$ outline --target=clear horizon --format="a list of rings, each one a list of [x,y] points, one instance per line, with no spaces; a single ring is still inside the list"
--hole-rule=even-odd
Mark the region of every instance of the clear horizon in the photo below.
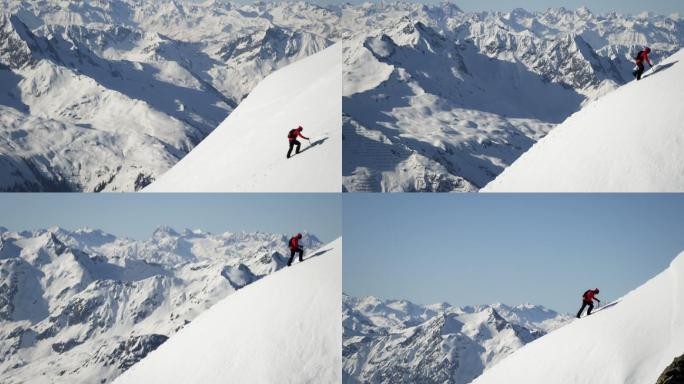
[[[509,12],[517,8],[522,8],[529,11],[544,11],[550,8],[556,8],[577,9],[586,6],[592,13],[601,14],[612,12],[634,15],[646,12],[667,16],[677,13],[684,17],[684,2],[676,0],[660,0],[649,2],[630,0],[579,1],[571,0],[531,0],[523,2],[511,0],[462,0],[460,1],[445,1],[455,5],[467,12],[493,11],[504,12]],[[319,0],[312,3],[324,5],[339,5],[347,3],[357,5],[368,2],[375,3],[385,2],[390,3],[394,1],[372,0]],[[423,0],[421,1],[407,1],[409,2],[429,4],[433,5],[446,2],[442,0]],[[241,3],[249,3],[253,1],[241,1]]]
[[[98,194],[31,193],[27,194],[0,194],[0,212],[3,212],[1,226],[14,231],[46,229],[56,226],[71,230],[84,228],[99,229],[117,236],[143,240],[150,237],[155,229],[161,226],[167,226],[179,231],[186,229],[197,229],[216,234],[228,232],[265,232],[286,234],[308,231],[326,243],[341,236],[341,197],[331,194],[220,194],[202,193],[180,194],[166,193],[162,194],[104,193]]]
[[[445,302],[458,306],[500,303],[511,305],[530,303],[567,313],[577,312],[584,290],[598,286],[602,291],[599,297],[604,303],[622,296],[665,269],[684,247],[681,230],[684,226],[684,195],[658,194],[650,195],[628,194],[565,194],[417,195],[409,194],[376,196],[364,194],[344,194],[343,199],[343,232],[345,236],[345,261],[343,267],[343,292],[356,297],[373,296],[383,299],[405,299],[418,304]]]

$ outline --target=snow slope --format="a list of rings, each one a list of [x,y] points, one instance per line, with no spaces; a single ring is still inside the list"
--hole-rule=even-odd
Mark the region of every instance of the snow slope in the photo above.
[[[0,148],[0,191],[139,191],[172,167],[220,124],[263,78],[276,70],[322,50],[337,39],[336,12],[313,4],[286,2],[240,4],[228,1],[158,0],[122,0],[79,2],[56,0],[31,1],[0,0]]]
[[[221,125],[191,152],[158,180],[144,190],[153,192],[177,192],[198,191],[339,192],[341,183],[341,99],[342,89],[341,44],[336,44],[319,53],[283,68],[264,79]],[[304,127],[303,134],[311,139],[311,144],[301,138],[303,152],[286,160],[288,146],[287,132],[299,125]]]
[[[680,253],[666,270],[614,303],[608,305],[591,316],[574,322],[525,346],[475,380],[473,384],[518,383],[534,384],[551,382],[561,384],[582,383],[625,384],[654,383],[665,367],[684,352],[684,310],[682,306],[684,295],[684,253]]]
[[[222,382],[243,383],[338,383],[341,378],[341,266],[342,240],[340,238],[321,249],[316,256],[248,286],[209,309],[151,354],[116,380],[116,384],[137,383],[217,383]]]
[[[594,192],[667,192],[684,191],[684,77],[684,49],[660,63],[639,82],[634,81],[593,102],[569,118],[536,144],[482,190],[489,192],[533,191]]]
[[[0,382],[4,384],[35,383],[102,383],[111,381],[213,305],[246,286],[285,267],[288,236],[261,232],[244,232],[213,234],[198,230],[176,231],[168,227],[159,227],[149,239],[137,240],[115,236],[99,230],[83,229],[72,231],[60,228],[15,232],[0,227]],[[304,249],[315,250],[323,245],[315,236],[305,233],[303,239]]]
[[[684,20],[677,16],[602,14],[594,14],[585,7],[577,9],[552,8],[542,12],[529,12],[519,8],[509,12],[464,12],[452,3],[384,2],[342,6],[341,27],[345,33],[343,103],[343,189],[349,192],[375,191],[392,192],[410,191],[433,192],[476,191],[488,184],[552,129],[588,103],[631,80],[632,55],[645,45],[651,46],[657,62],[684,47]]]

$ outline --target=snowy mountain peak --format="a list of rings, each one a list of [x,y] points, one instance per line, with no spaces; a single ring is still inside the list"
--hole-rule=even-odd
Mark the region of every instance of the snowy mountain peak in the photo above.
[[[205,232],[180,234],[169,227],[161,226],[150,239],[138,240],[118,237],[96,229],[69,230],[62,228],[20,232],[0,231],[0,304],[0,316],[3,320],[0,330],[0,354],[6,358],[0,364],[0,381],[27,381],[39,375],[53,378],[57,382],[90,382],[109,381],[134,364],[216,302],[256,281],[281,269],[286,265],[287,235],[262,232],[212,235]],[[313,255],[322,244],[312,234],[305,237],[305,256]]]
[[[476,377],[486,368],[494,364],[517,349],[545,334],[542,325],[528,320],[526,327],[521,317],[509,316],[510,312],[501,312],[493,306],[450,307],[446,304],[418,305],[405,300],[383,300],[373,297],[356,298],[343,295],[343,350],[345,375],[362,382],[391,381],[467,383]],[[558,325],[569,322],[569,316],[557,315]],[[499,305],[501,309],[511,308]]]
[[[286,2],[256,5],[225,2],[165,1],[142,2],[137,0],[82,2],[4,0],[0,20],[0,79],[7,90],[0,95],[0,113],[4,116],[1,136],[9,138],[0,148],[6,159],[0,166],[0,191],[137,191],[152,183],[182,158],[211,132],[271,72],[322,50],[339,38],[339,30],[333,22],[340,17],[326,8]]]
[[[24,23],[15,15],[11,15],[3,12],[0,16],[0,64],[11,69],[18,69],[35,63],[33,56],[33,52],[37,46],[35,37]]]
[[[170,237],[179,237],[180,235],[179,233],[172,228],[171,227],[162,225],[162,226],[157,227],[153,232],[152,237],[153,239],[158,240]]]
[[[581,6],[575,10],[575,14],[581,17],[585,18],[589,18],[593,16],[593,15],[590,9],[586,6]]]
[[[437,5],[382,2],[343,8],[348,20],[349,48],[345,50],[345,122],[343,128],[349,149],[345,146],[343,181],[346,191],[470,191],[482,188],[554,127],[589,103],[625,84],[632,79],[633,56],[639,48],[648,45],[653,48],[652,59],[658,62],[684,45],[681,20],[652,14],[645,20],[629,15],[593,13],[584,7],[574,10],[557,8],[535,13],[517,9],[510,12],[455,12],[446,16]]]

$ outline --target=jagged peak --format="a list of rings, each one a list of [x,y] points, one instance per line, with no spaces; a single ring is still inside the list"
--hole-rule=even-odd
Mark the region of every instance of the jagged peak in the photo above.
[[[181,236],[193,237],[197,237],[210,236],[211,234],[210,232],[202,230],[203,229],[193,229],[185,228],[180,232]]]
[[[581,6],[575,10],[575,14],[576,14],[580,16],[586,16],[590,17],[594,15],[593,14],[590,9],[586,6]]]
[[[519,7],[514,9],[509,13],[509,16],[514,17],[532,17],[536,16],[531,12],[523,8]]]
[[[63,227],[55,225],[51,226],[44,230],[48,233],[65,235],[71,233],[72,231]]]
[[[154,231],[152,235],[152,238],[159,239],[157,238],[168,237],[180,237],[179,233],[169,226],[163,225],[159,225]]]

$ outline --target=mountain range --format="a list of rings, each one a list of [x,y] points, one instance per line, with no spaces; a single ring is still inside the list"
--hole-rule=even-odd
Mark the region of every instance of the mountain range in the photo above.
[[[574,10],[556,8],[535,12],[518,9],[508,12],[464,12],[453,3],[431,4],[396,2],[331,5],[316,5],[304,2],[283,2],[242,4],[219,0],[199,2],[126,0],[83,2],[2,0],[0,23],[0,80],[5,90],[0,97],[0,191],[135,191],[150,185],[205,139],[268,74],[342,40],[343,44],[343,144],[342,182],[344,191],[475,191],[485,186],[554,127],[587,104],[631,81],[632,56],[646,44],[652,48],[656,63],[683,47],[684,20],[677,15],[594,13],[585,7]]]
[[[585,7],[574,10],[554,8],[541,12],[529,12],[519,8],[509,12],[464,12],[454,4],[382,3],[346,7],[341,21],[346,31],[343,144],[343,183],[345,191],[476,191],[488,183],[558,124],[586,105],[630,81],[634,55],[647,44],[653,49],[652,59],[658,63],[684,46],[684,20],[677,15],[661,16],[652,14],[622,15],[617,13],[595,14]]]
[[[217,127],[265,76],[277,69],[329,46],[338,36],[335,12],[307,3],[270,3],[238,4],[220,0],[203,2],[121,0],[86,2],[2,0],[0,18],[0,82],[3,86],[0,103],[0,191],[137,191],[151,183],[184,156]]]
[[[503,304],[457,307],[444,303],[429,305],[420,305],[404,300],[383,300],[373,297],[358,298],[344,295],[342,316],[343,330],[343,383],[469,383],[483,372],[523,346],[570,322],[570,316],[531,304],[508,306]]]
[[[287,236],[261,232],[212,234],[196,230],[176,231],[168,227],[159,227],[148,240],[135,240],[92,229],[69,230],[56,228],[18,232],[1,229],[0,239],[0,381],[4,383],[43,382],[55,383],[88,382],[109,382],[148,354],[214,304],[246,286],[279,270],[287,264]],[[305,234],[301,242],[307,250],[315,250],[322,244],[314,235]]]

